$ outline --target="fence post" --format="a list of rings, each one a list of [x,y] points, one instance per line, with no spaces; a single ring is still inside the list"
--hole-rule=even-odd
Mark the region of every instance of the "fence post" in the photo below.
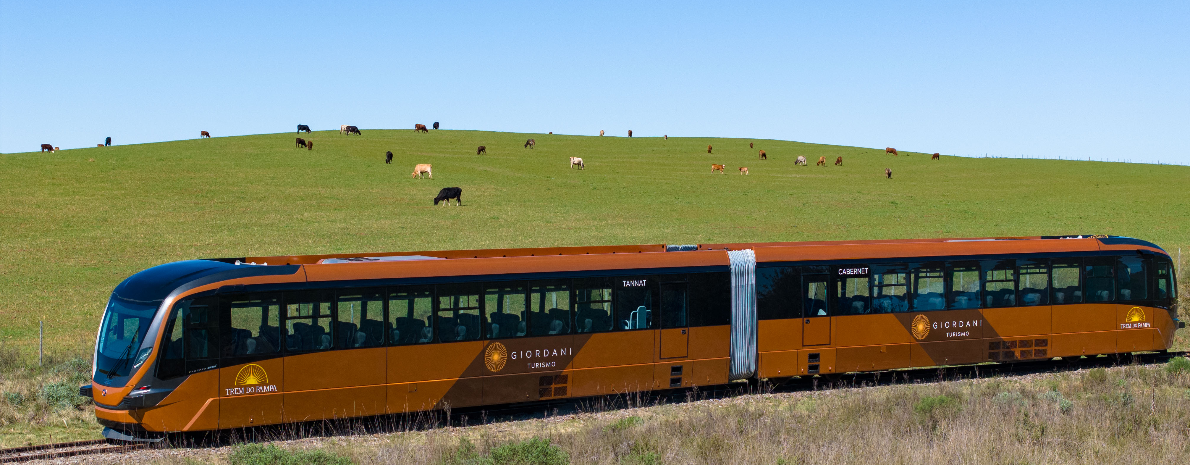
[[[43,350],[44,328],[44,320],[39,320],[39,367],[43,366]]]

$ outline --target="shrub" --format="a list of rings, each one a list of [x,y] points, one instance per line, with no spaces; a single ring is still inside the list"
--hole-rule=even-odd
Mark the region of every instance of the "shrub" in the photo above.
[[[266,445],[260,444],[244,444],[236,447],[228,457],[229,464],[238,465],[344,465],[352,463],[349,459],[320,450],[310,451],[293,451],[279,448],[271,444]]]
[[[24,402],[24,397],[18,392],[4,392],[4,398],[7,403],[15,407],[19,406]]]
[[[1019,392],[1011,391],[1009,392],[1000,392],[993,398],[993,402],[1003,405],[1010,406],[1023,406],[1027,403],[1024,400],[1022,395]]]
[[[496,464],[537,465],[569,464],[569,457],[567,453],[547,440],[538,438],[533,438],[525,441],[506,444],[497,447],[491,451],[490,457]]]
[[[1188,372],[1190,372],[1190,358],[1184,357],[1177,357],[1170,360],[1165,366],[1165,371],[1170,374],[1178,374]]]
[[[78,395],[78,386],[68,382],[59,382],[44,385],[38,393],[39,400],[53,408],[59,409],[74,408],[85,403],[86,399]]]
[[[651,444],[637,442],[632,444],[631,448],[628,453],[621,458],[619,463],[627,465],[655,465],[661,463],[660,455]]]
[[[1100,385],[1107,383],[1107,370],[1101,367],[1099,368],[1095,368],[1088,371],[1085,376],[1085,383]]]
[[[927,396],[920,399],[914,404],[914,412],[923,416],[932,417],[956,413],[959,409],[958,401],[953,397],[946,395],[940,395],[936,396]]]
[[[615,432],[622,431],[640,424],[644,421],[639,416],[629,416],[618,420],[605,427],[605,431],[611,431]]]

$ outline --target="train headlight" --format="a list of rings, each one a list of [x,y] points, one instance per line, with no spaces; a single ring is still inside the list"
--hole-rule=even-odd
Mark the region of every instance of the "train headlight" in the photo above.
[[[140,350],[137,354],[133,364],[133,369],[139,368],[148,358],[152,351],[152,347],[148,347]]]

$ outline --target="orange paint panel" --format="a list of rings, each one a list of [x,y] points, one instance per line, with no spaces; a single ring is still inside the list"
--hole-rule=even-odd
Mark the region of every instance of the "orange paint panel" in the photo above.
[[[202,431],[218,429],[219,402],[219,398],[212,398],[207,401],[198,411],[183,427],[181,431]]]
[[[842,372],[873,371],[909,367],[911,363],[911,346],[916,344],[898,344],[892,345],[841,348],[837,349],[837,371]]]
[[[430,410],[438,406],[445,395],[454,384],[454,380],[393,384],[387,386],[388,413],[405,413]]]
[[[689,358],[694,359],[699,359],[720,358],[729,356],[730,344],[730,326],[711,326],[707,327],[690,327]]]
[[[758,351],[762,352],[795,350],[801,347],[802,334],[802,319],[780,319],[778,320],[762,320],[758,322]],[[726,343],[725,347],[729,347],[730,327],[727,326],[723,336]]]
[[[285,375],[284,391],[288,392],[360,386],[371,386],[385,384],[386,348],[370,348],[369,349],[337,350],[288,356],[284,358],[284,371]]]
[[[199,411],[212,399],[218,397],[219,371],[211,370],[190,375],[171,393],[155,406],[138,413],[141,417],[141,424],[147,431],[183,431],[192,421]],[[212,429],[217,428],[218,409],[216,408],[209,417],[209,426],[196,429],[191,425],[192,430]]]
[[[399,383],[455,379],[462,376],[464,372],[483,351],[483,341],[401,346],[387,348],[387,383]]]
[[[446,392],[441,401],[441,406],[448,406],[452,408],[457,408],[483,405],[483,378],[464,378],[456,381],[452,387]]]
[[[912,367],[922,367],[976,363],[985,361],[987,357],[987,341],[978,339],[932,342],[916,344],[911,344],[910,361]]]
[[[129,411],[125,410],[116,410],[110,409],[97,405],[95,407],[96,417],[99,419],[123,423],[136,423],[138,420],[131,415]]]
[[[1123,353],[1141,351],[1158,350],[1160,345],[1154,341],[1160,341],[1157,337],[1157,331],[1152,329],[1134,329],[1130,330],[1122,330],[1117,332],[1116,350]]]
[[[576,353],[572,362],[572,367],[578,369],[606,367],[652,363],[656,354],[654,353],[656,330],[638,330],[592,334],[580,350]]]
[[[368,386],[298,392],[285,392],[284,397],[284,416],[286,422],[349,418],[361,416],[385,414],[386,386]]]
[[[798,367],[799,351],[779,351],[777,352],[763,352],[759,354],[759,378],[775,378],[795,376],[799,374]]]
[[[686,377],[687,382],[691,385],[703,386],[712,385],[725,384],[728,382],[729,368],[729,359],[725,358],[718,359],[698,360],[694,361],[684,369],[689,373]]]
[[[869,315],[856,315],[833,317],[832,325],[834,332],[833,346],[839,347],[905,343],[913,342],[909,329],[898,319],[896,314],[873,314]],[[931,312],[930,316],[941,315],[941,312]]]
[[[628,393],[649,390],[653,384],[653,364],[642,364],[640,365],[623,366],[578,370],[572,371],[570,377],[570,396],[586,396]]]
[[[219,427],[223,429],[267,425],[281,423],[283,419],[283,397],[281,392],[269,394],[249,395],[230,397],[224,397],[220,399]]]
[[[1054,320],[1050,306],[1036,306],[1028,307],[992,308],[983,310],[984,317],[987,322],[984,332],[984,338],[1011,337],[1029,335],[1049,334],[1051,330],[1051,321]]]
[[[660,348],[660,359],[684,358],[688,355],[689,332],[689,328],[671,328],[659,330]]]
[[[1088,355],[1094,355],[1112,353],[1116,351],[1116,341],[1115,332],[1094,332],[1051,335],[1050,340],[1050,348],[1048,356],[1053,357],[1066,357]]]
[[[1118,328],[1116,321],[1116,304],[1077,304],[1075,305],[1062,305],[1052,306],[1052,333],[1056,334],[1114,330]]]
[[[811,365],[818,365],[819,374],[837,373],[836,366],[836,349],[830,348],[809,348],[798,351],[798,370],[801,375],[811,375],[810,371]],[[812,358],[814,354],[818,354],[818,361],[814,362]]]
[[[802,340],[803,346],[817,346],[830,344],[831,340],[831,317],[815,317],[798,320],[802,322],[803,339]]]
[[[278,358],[231,366],[218,369],[219,377],[219,388],[217,393],[221,399],[220,403],[219,424],[220,428],[232,428],[273,424],[282,422],[283,400],[281,388],[284,384],[284,358]]]

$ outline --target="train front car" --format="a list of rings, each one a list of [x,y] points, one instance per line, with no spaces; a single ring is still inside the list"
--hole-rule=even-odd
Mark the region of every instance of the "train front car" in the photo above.
[[[93,359],[92,384],[80,386],[80,395],[94,399],[97,421],[105,427],[104,436],[110,439],[129,441],[153,441],[162,438],[164,432],[215,429],[218,406],[210,404],[218,384],[216,341],[205,338],[218,324],[218,311],[203,305],[203,296],[216,293],[225,281],[268,275],[291,275],[299,271],[299,266],[260,266],[236,264],[210,260],[192,260],[161,265],[140,272],[128,278],[115,288],[109,301],[98,332]]]

